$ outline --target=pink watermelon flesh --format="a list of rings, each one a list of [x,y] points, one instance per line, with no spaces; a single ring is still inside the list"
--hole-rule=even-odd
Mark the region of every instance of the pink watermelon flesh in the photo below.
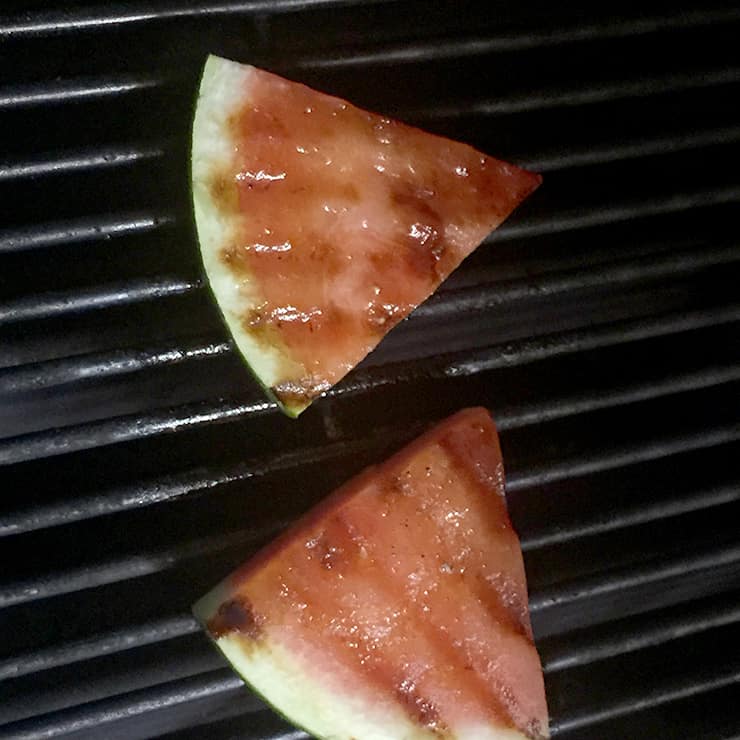
[[[211,57],[206,65],[194,127],[193,148],[194,199],[206,271],[219,274],[211,281],[239,347],[260,379],[289,413],[297,414],[315,398],[338,381],[371,350],[393,326],[427,298],[461,261],[539,185],[541,177],[476,151],[468,145],[435,136],[258,69]],[[214,236],[198,213],[217,213],[218,224],[228,226]],[[267,369],[260,369],[259,352],[267,352],[273,360]],[[220,154],[213,154],[213,137],[223,138]],[[228,298],[235,284],[243,300]],[[224,288],[224,276],[229,276],[233,284]]]
[[[548,737],[548,720],[541,664],[532,639],[525,574],[519,542],[508,517],[504,495],[503,467],[495,427],[487,410],[467,409],[446,420],[381,465],[369,469],[345,485],[203,599],[194,610],[218,644],[249,683],[282,713],[320,738],[454,738],[480,740]]]

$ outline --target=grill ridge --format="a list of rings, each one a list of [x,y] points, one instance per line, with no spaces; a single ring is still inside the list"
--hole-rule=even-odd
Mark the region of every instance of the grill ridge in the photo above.
[[[41,83],[24,87],[5,89],[0,95],[0,109],[6,108],[57,103],[69,103],[92,98],[100,98],[123,95],[157,87],[161,82],[149,79],[125,78],[117,79],[95,79],[75,81],[69,80],[56,81],[52,83]]]
[[[98,219],[81,219],[59,224],[46,224],[32,228],[19,229],[14,232],[0,234],[0,254],[77,243],[98,241],[126,235],[143,233],[155,230],[171,223],[171,217],[164,215],[132,214],[126,217],[102,217]]]

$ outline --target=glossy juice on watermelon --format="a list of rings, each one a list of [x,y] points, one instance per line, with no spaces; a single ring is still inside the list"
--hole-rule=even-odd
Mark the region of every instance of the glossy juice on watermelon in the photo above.
[[[506,740],[548,737],[548,724],[542,670],[531,632],[525,574],[520,546],[507,514],[502,463],[495,427],[487,410],[467,409],[441,423],[382,464],[352,479],[198,603],[194,610],[212,638],[248,683],[281,713],[319,738],[342,740],[412,740],[430,737],[469,740]]]
[[[193,127],[192,174],[194,207],[202,256],[209,281],[236,344],[261,383],[289,415],[297,415],[359,362],[397,322],[423,301],[540,182],[539,176],[485,155],[464,144],[424,132],[256,68],[211,56],[205,66]]]

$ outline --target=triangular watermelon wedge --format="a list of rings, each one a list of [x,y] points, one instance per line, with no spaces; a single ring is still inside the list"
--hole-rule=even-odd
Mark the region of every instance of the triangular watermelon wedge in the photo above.
[[[212,638],[244,679],[282,714],[317,737],[335,740],[506,740],[547,738],[548,719],[541,665],[532,637],[521,547],[507,515],[501,455],[494,423],[485,409],[467,409],[447,419],[381,465],[368,469],[336,492],[194,606],[194,612]]]
[[[237,346],[259,381],[289,415],[296,416],[355,366],[393,326],[427,298],[458,264],[539,185],[541,177],[477,152],[471,147],[420,131],[253,67],[210,56],[204,68],[194,121],[192,144],[192,183],[195,215],[202,257],[210,285]]]

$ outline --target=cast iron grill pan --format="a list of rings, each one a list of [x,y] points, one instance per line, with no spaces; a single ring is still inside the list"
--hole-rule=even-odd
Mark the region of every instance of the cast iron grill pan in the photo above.
[[[536,636],[543,659],[554,736],[568,740],[650,737],[723,738],[740,737],[740,569],[740,361],[740,250],[737,237],[740,67],[740,9],[728,3],[496,3],[293,0],[224,1],[90,3],[5,2],[0,25],[0,738],[294,739],[302,737],[249,693],[199,632],[188,606],[239,562],[343,480],[417,434],[425,425],[468,403],[491,407],[502,431],[510,508],[525,550]],[[187,191],[189,127],[200,65],[208,51],[260,65],[544,172],[545,184],[425,305],[391,334],[373,356],[296,423],[265,402],[236,357],[201,277]]]

